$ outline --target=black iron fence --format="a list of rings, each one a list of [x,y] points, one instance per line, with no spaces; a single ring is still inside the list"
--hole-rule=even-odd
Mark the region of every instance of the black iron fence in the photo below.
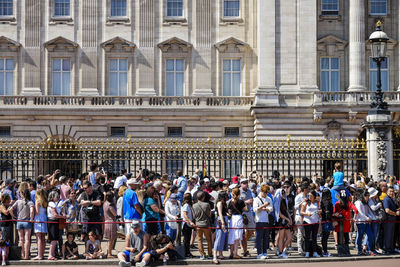
[[[236,139],[132,139],[130,137],[121,139],[83,139],[78,141],[54,139],[50,137],[45,141],[27,140],[0,140],[0,170],[2,179],[13,178],[19,180],[36,177],[40,174],[50,173],[59,168],[64,176],[77,177],[89,170],[90,164],[96,163],[112,175],[117,175],[123,167],[130,172],[134,172],[143,169],[153,170],[161,174],[166,173],[173,177],[178,169],[183,169],[184,173],[191,175],[197,171],[218,178],[229,178],[240,173],[246,175],[254,171],[258,171],[265,177],[270,177],[275,170],[283,174],[291,174],[296,177],[311,176],[316,173],[325,177],[331,175],[334,163],[338,161],[342,162],[344,168],[345,176],[349,177],[355,172],[367,172],[367,156],[366,145],[363,140],[293,140],[289,137],[285,140],[267,140],[259,141]]]

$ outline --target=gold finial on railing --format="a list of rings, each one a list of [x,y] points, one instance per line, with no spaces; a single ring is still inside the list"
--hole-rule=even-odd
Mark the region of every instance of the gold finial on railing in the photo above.
[[[132,142],[131,137],[131,135],[128,135],[127,138],[126,142],[129,144]]]
[[[210,145],[212,141],[211,138],[210,134],[209,136],[208,134],[207,140],[206,140],[208,145]]]

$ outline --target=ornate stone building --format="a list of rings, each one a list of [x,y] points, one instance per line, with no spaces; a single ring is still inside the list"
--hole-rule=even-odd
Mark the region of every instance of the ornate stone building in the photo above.
[[[383,68],[383,83],[395,123],[399,120],[400,109],[399,74],[400,1],[386,0],[81,0],[0,0],[0,134],[2,138],[24,138],[45,139],[49,136],[77,140],[87,137],[118,137],[130,135],[134,138],[165,138],[169,137],[202,138],[240,137],[246,139],[285,139],[289,133],[294,139],[357,138],[362,134],[361,122],[365,119],[375,86],[376,68],[370,58],[370,51],[367,41],[369,34],[374,31],[377,20],[383,20],[384,30],[390,38],[388,56]]]

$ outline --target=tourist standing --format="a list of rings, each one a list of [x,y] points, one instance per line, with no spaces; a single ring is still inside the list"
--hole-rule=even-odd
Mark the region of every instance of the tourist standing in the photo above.
[[[39,189],[36,193],[35,209],[34,226],[34,231],[36,235],[38,250],[38,256],[33,260],[41,260],[44,258],[44,254],[46,245],[45,236],[48,231],[47,223],[47,212],[48,202],[46,194],[43,189]]]

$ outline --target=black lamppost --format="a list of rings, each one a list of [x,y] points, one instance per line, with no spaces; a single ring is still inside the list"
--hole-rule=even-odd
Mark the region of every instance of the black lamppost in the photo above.
[[[371,34],[369,38],[369,41],[371,45],[371,52],[373,60],[377,63],[377,88],[373,102],[371,104],[371,110],[367,113],[371,115],[374,114],[384,114],[388,115],[391,113],[388,109],[388,103],[384,101],[382,89],[381,76],[381,63],[385,60],[386,56],[387,46],[389,39],[386,33],[382,31],[381,26],[381,21],[378,21],[377,24],[376,31]]]

